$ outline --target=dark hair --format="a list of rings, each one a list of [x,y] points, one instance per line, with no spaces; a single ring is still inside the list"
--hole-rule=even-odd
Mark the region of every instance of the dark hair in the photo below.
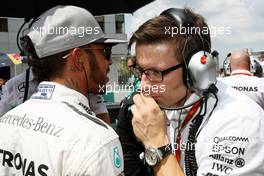
[[[5,80],[11,79],[10,78],[10,66],[3,66],[5,67],[0,67],[0,78],[4,79]]]
[[[136,41],[136,45],[147,44],[155,44],[167,42],[172,43],[175,47],[175,56],[181,60],[182,60],[184,56],[186,62],[188,63],[191,55],[196,51],[201,50],[205,50],[210,53],[211,44],[210,35],[209,29],[204,19],[201,15],[196,14],[189,9],[185,8],[186,13],[191,16],[194,22],[194,26],[190,26],[192,30],[195,29],[199,29],[200,35],[192,31],[194,33],[189,33],[186,35],[178,33],[173,36],[166,34],[166,28],[171,29],[177,27],[179,28],[173,19],[167,16],[161,15],[153,18],[144,23],[138,30],[134,33],[129,42],[129,47]],[[184,50],[185,42],[187,43]],[[183,55],[182,54],[183,49],[184,49]]]
[[[50,81],[52,78],[61,76],[63,70],[66,63],[66,59],[61,58],[70,52],[68,51],[62,52],[60,53],[42,58],[39,58],[36,53],[35,49],[31,40],[28,36],[26,36],[22,39],[24,43],[22,44],[24,52],[28,55],[30,56],[28,65],[32,67],[32,71],[35,77],[37,77],[37,78],[39,82],[44,81]]]

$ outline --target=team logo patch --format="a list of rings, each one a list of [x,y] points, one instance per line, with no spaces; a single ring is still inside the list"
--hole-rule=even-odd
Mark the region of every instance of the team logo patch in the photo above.
[[[115,147],[113,150],[113,156],[114,164],[116,168],[120,168],[121,166],[121,157],[120,156],[118,147]]]
[[[19,92],[25,92],[26,83],[24,82],[23,82],[19,84],[17,88]]]
[[[41,84],[37,89],[35,94],[33,94],[32,98],[35,99],[51,99],[55,88],[55,85],[53,85]]]
[[[236,167],[240,168],[244,167],[245,163],[245,160],[243,158],[239,158],[237,159],[236,159],[235,163]]]

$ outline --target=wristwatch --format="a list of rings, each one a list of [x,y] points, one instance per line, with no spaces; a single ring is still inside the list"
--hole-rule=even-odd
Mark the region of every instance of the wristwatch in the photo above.
[[[166,144],[168,145],[165,145],[161,147],[157,148],[153,147],[150,147],[146,148],[145,152],[144,153],[144,159],[146,163],[150,166],[155,166],[157,164],[163,159],[167,156],[172,153],[172,148],[171,144]]]

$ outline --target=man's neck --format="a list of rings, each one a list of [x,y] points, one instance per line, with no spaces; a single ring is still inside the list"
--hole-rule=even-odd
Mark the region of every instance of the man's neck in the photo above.
[[[233,70],[231,73],[231,77],[233,75],[244,75],[253,76],[253,75],[250,71],[243,69],[235,69],[237,70]]]
[[[55,78],[51,80],[50,81],[63,85],[66,87],[67,87],[76,91],[79,92],[85,96],[88,94],[85,89],[81,87],[76,79],[74,79],[70,77],[65,77],[67,78]]]

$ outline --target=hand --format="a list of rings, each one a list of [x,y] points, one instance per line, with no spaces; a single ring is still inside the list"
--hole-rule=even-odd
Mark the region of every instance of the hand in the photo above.
[[[155,147],[160,147],[165,145],[169,143],[169,141],[167,135],[167,117],[165,113],[160,109],[158,105],[152,97],[150,96],[145,95],[141,94],[138,94],[133,97],[134,104],[131,109],[133,114],[132,124],[133,128],[133,130],[137,138],[144,144],[146,148],[150,146]]]

